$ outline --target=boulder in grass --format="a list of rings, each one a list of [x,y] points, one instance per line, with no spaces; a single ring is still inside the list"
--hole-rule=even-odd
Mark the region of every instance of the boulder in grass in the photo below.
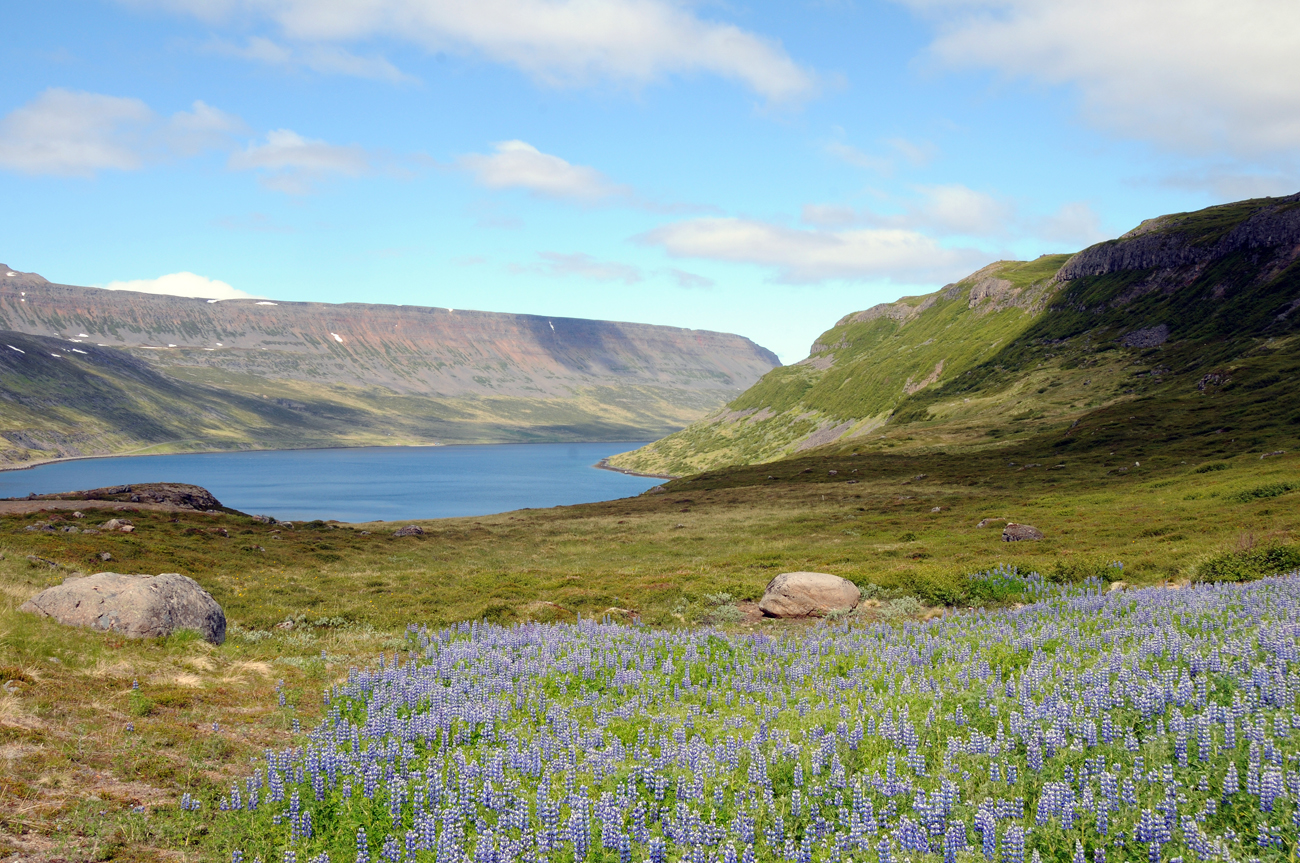
[[[1035,541],[1044,539],[1044,533],[1033,526],[1014,523],[1008,523],[1005,527],[1001,537],[1004,542],[1027,541]]]
[[[424,533],[423,529],[416,525],[408,525],[394,531],[392,535],[395,537],[416,536],[423,535]]]
[[[134,638],[163,637],[183,629],[196,630],[205,640],[219,645],[225,640],[226,620],[222,608],[197,582],[180,574],[170,573],[156,576],[102,572],[82,578],[70,579],[59,585],[43,591],[21,606],[21,610],[53,618],[63,624],[115,632]]]
[[[857,607],[862,593],[853,582],[832,574],[809,572],[792,572],[778,575],[769,583],[759,604],[760,611],[768,617],[787,618],[821,616],[837,611],[847,611]]]

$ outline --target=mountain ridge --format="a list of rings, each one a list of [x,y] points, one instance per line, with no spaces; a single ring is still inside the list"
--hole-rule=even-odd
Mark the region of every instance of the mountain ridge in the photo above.
[[[1276,350],[1294,357],[1300,285],[1300,195],[1246,201],[1148,220],[1123,236],[1070,255],[1048,255],[1029,262],[997,261],[931,294],[900,299],[845,316],[815,341],[807,359],[772,371],[729,404],[678,433],[610,461],[626,469],[683,475],[727,465],[769,462],[821,447],[995,447],[1008,435],[1068,426],[1098,409],[1123,400],[1196,384],[1203,374],[1232,376],[1215,364],[1246,363],[1263,340],[1284,341]]]
[[[715,409],[779,363],[774,353],[733,334],[643,324],[365,303],[332,304],[253,299],[213,301],[54,284],[35,274],[0,270],[0,332],[53,341],[33,345],[33,358],[52,353],[71,363],[100,367],[86,382],[105,406],[110,404],[131,422],[122,430],[81,408],[73,385],[42,412],[24,411],[19,397],[0,408],[0,459],[15,463],[198,440],[183,447],[315,446],[578,440],[642,440],[668,433]],[[0,372],[0,393],[40,399],[24,382],[24,366],[11,351],[7,370]],[[168,423],[161,414],[181,412],[187,399],[224,418],[219,422]],[[36,379],[64,381],[66,375],[27,363]],[[109,381],[117,373],[139,384],[137,393]],[[157,375],[140,384],[147,369]]]

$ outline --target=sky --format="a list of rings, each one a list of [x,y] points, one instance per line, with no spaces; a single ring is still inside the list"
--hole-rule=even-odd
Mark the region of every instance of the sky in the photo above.
[[[0,262],[57,282],[208,297],[406,304],[629,321],[740,333],[795,363],[840,316],[900,297],[927,293],[996,260],[1070,252],[1123,233],[1148,217],[1247,198],[1300,192],[1300,7],[1294,0],[274,0],[0,0],[8,35],[0,97]]]

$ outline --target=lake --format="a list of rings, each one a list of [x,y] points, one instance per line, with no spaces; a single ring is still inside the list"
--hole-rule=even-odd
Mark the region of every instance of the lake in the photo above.
[[[0,497],[15,497],[147,482],[178,482],[203,486],[225,505],[248,513],[272,515],[282,520],[400,521],[414,519],[483,515],[524,508],[537,508],[608,500],[637,495],[662,481],[593,468],[600,459],[644,445],[636,442],[391,447],[221,453],[99,458],[55,463],[24,470],[0,471]]]

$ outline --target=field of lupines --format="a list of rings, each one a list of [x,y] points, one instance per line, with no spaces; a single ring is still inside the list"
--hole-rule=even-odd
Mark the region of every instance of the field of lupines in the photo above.
[[[411,628],[408,654],[387,657],[328,692],[326,718],[289,751],[269,752],[252,776],[232,787],[216,813],[186,799],[193,820],[219,819],[242,840],[230,856],[237,861],[431,861],[435,863],[631,863],[717,863],[939,860],[1062,861],[1295,860],[1300,819],[1300,675],[1300,573],[1250,582],[1108,593],[1102,581],[1060,587],[1006,568],[974,577],[991,596],[1019,596],[1030,604],[1002,611],[958,613],[924,623],[819,625],[776,637],[710,630],[669,631],[596,622],[504,627],[470,623],[438,631]]]

